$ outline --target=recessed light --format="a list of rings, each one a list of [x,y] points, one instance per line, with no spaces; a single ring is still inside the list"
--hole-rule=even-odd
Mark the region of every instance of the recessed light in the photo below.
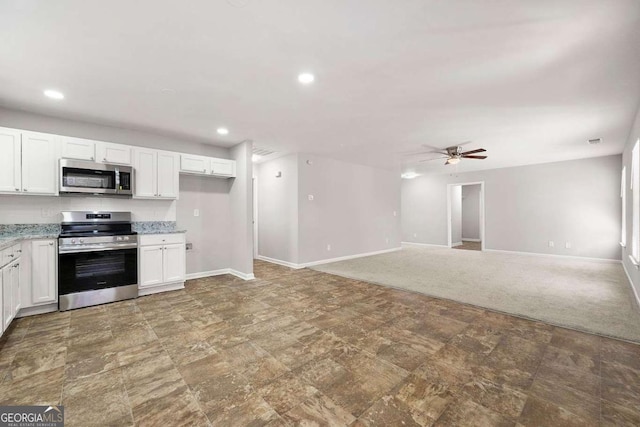
[[[261,156],[256,154],[253,154],[252,157],[252,161],[255,162],[259,161],[261,158]]]
[[[50,98],[61,100],[59,99],[64,99],[64,94],[56,90],[45,90],[44,93],[44,95]]]
[[[217,133],[221,135],[225,135],[229,134],[229,130],[226,128],[222,127],[217,129]]]
[[[302,73],[298,75],[298,81],[303,84],[309,84],[313,82],[314,82],[315,78],[313,74],[309,73]]]

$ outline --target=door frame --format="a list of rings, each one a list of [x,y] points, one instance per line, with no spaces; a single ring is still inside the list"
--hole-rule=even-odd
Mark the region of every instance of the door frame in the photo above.
[[[258,178],[253,176],[252,181],[252,186],[253,210],[252,214],[253,228],[253,256],[255,260],[259,255],[258,251],[259,245],[259,237],[258,230],[259,232],[258,211]]]
[[[475,181],[473,182],[467,182],[447,184],[447,246],[451,249],[453,244],[451,235],[452,231],[452,199],[451,197],[453,186],[480,185],[480,195],[479,224],[481,244],[481,251],[485,250],[485,181]]]

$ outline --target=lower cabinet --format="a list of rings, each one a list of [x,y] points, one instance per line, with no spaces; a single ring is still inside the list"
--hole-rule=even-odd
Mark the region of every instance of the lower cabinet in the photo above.
[[[145,235],[139,236],[139,294],[143,295],[181,288],[184,286],[186,265],[185,252],[185,236],[182,232],[177,234]]]
[[[52,239],[47,240],[39,240],[31,241],[31,297],[29,302],[25,301],[25,306],[32,306],[57,302],[57,241]]]
[[[1,274],[2,296],[2,331],[4,332],[9,326],[11,322],[15,317],[21,307],[20,274],[20,260],[19,258],[0,269]]]

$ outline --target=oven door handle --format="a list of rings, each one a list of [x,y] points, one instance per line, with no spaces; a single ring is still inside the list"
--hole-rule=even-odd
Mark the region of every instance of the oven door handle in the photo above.
[[[97,245],[78,247],[59,247],[59,254],[67,254],[80,253],[95,252],[110,251],[126,249],[132,249],[137,248],[137,243],[125,243],[121,244],[118,244],[106,246],[101,246]]]

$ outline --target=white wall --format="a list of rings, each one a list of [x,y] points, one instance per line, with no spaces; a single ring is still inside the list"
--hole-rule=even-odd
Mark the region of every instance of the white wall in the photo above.
[[[622,164],[618,165],[618,180],[620,178],[623,165],[626,167],[626,198],[627,202],[626,216],[626,247],[622,249],[622,260],[626,271],[630,278],[635,292],[636,298],[640,298],[640,270],[634,266],[629,257],[631,253],[632,231],[632,192],[630,188],[631,176],[631,154],[633,147],[640,137],[640,109],[639,109],[633,126],[629,134],[622,158]],[[621,204],[620,198],[618,198],[618,203]],[[640,299],[637,300],[640,304]]]
[[[298,155],[294,154],[275,159],[261,164],[257,167],[258,197],[258,254],[267,257],[298,264]],[[275,177],[278,172],[282,173],[280,177]]]
[[[231,216],[230,229],[230,250],[231,256],[229,265],[232,269],[249,276],[253,275],[253,202],[252,179],[253,175],[252,150],[253,145],[251,141],[246,141],[231,148],[231,156],[236,162],[236,177],[230,181],[230,187],[229,196]]]
[[[451,186],[451,241],[452,245],[456,245],[462,243],[462,190],[461,186]]]
[[[463,240],[470,239],[480,239],[480,198],[481,184],[475,184],[473,185],[466,185],[462,186],[462,230],[461,235]]]
[[[261,163],[258,170],[259,201],[259,255],[298,264],[395,248],[400,246],[400,171],[391,171],[343,162],[307,154],[296,154]],[[274,178],[278,171],[282,172],[282,178]],[[314,200],[308,200],[311,194]]]
[[[193,250],[187,251],[186,256],[186,263],[187,273],[196,273],[228,268],[230,264],[230,253],[229,249],[232,243],[230,234],[231,214],[229,195],[230,180],[186,175],[180,175],[180,198],[177,202],[177,228],[187,230],[186,237],[187,242],[193,244]],[[194,217],[194,209],[199,209],[199,217]]]
[[[446,200],[447,183],[485,182],[485,244],[487,249],[492,249],[614,259],[620,259],[619,234],[621,212],[619,196],[621,156],[610,156],[526,166],[456,174],[422,176],[412,180],[402,180],[402,220],[403,240],[410,242],[447,245]],[[555,248],[548,247],[548,240],[555,241]],[[572,248],[565,249],[565,241],[571,242]]]

